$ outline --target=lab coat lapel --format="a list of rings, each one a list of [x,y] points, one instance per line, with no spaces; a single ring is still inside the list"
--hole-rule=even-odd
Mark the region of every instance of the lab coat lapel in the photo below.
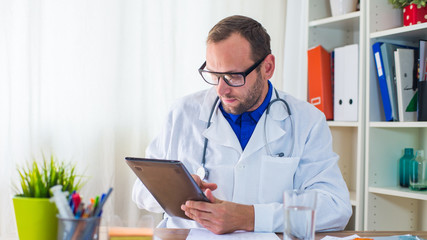
[[[242,151],[240,144],[235,134],[230,125],[221,112],[219,108],[219,100],[215,106],[214,112],[212,116],[210,128],[206,129],[202,133],[204,137],[208,139],[208,143],[217,144],[224,146],[230,147],[241,153]],[[203,102],[200,114],[199,119],[206,122],[206,127],[214,103],[217,96],[215,88],[211,88],[208,92]]]
[[[289,117],[288,113],[283,104],[277,102],[271,105],[269,113],[266,118],[266,110],[263,114],[258,122],[256,127],[248,143],[243,152],[242,158],[248,157],[255,152],[266,146],[266,143],[269,144],[275,141],[285,135],[286,131],[282,128],[281,124],[285,119]],[[266,130],[267,136],[267,140],[265,134]],[[267,128],[265,130],[264,126]]]

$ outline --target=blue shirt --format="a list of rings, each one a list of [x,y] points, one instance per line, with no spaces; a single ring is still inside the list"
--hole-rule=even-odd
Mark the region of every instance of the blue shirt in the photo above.
[[[245,112],[239,115],[236,115],[228,113],[223,109],[222,104],[220,104],[220,108],[222,113],[229,123],[236,135],[238,139],[243,150],[244,150],[257,124],[263,113],[266,109],[270,101],[272,93],[272,85],[270,81],[268,81],[269,90],[262,104],[255,110],[251,112]]]

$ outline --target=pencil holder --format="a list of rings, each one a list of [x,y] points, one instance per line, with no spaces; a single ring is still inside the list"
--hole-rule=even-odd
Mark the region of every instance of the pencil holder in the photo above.
[[[58,231],[57,240],[72,240],[76,239],[87,240],[99,240],[99,229],[101,217],[77,218],[63,218],[58,215]]]

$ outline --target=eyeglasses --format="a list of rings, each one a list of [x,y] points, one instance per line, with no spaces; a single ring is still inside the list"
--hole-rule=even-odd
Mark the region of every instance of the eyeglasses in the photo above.
[[[248,69],[244,72],[214,72],[203,69],[206,67],[206,60],[198,70],[205,82],[212,85],[218,85],[221,78],[230,86],[235,87],[239,87],[244,85],[246,80],[246,76],[248,75],[262,63],[267,56],[266,56],[255,63]]]

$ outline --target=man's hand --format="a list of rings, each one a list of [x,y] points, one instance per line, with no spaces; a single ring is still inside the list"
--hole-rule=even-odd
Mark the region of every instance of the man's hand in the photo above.
[[[212,232],[216,234],[220,234],[233,232],[237,230],[254,231],[254,209],[252,205],[244,205],[226,201],[219,200],[213,196],[211,189],[208,189],[204,192],[211,203],[199,201],[187,201],[185,204],[181,205],[181,208],[189,218],[193,219]]]
[[[216,189],[217,188],[217,184],[213,183],[209,183],[202,180],[201,180],[199,176],[195,174],[193,174],[191,175],[197,184],[204,193],[207,189],[210,189],[212,191]]]

